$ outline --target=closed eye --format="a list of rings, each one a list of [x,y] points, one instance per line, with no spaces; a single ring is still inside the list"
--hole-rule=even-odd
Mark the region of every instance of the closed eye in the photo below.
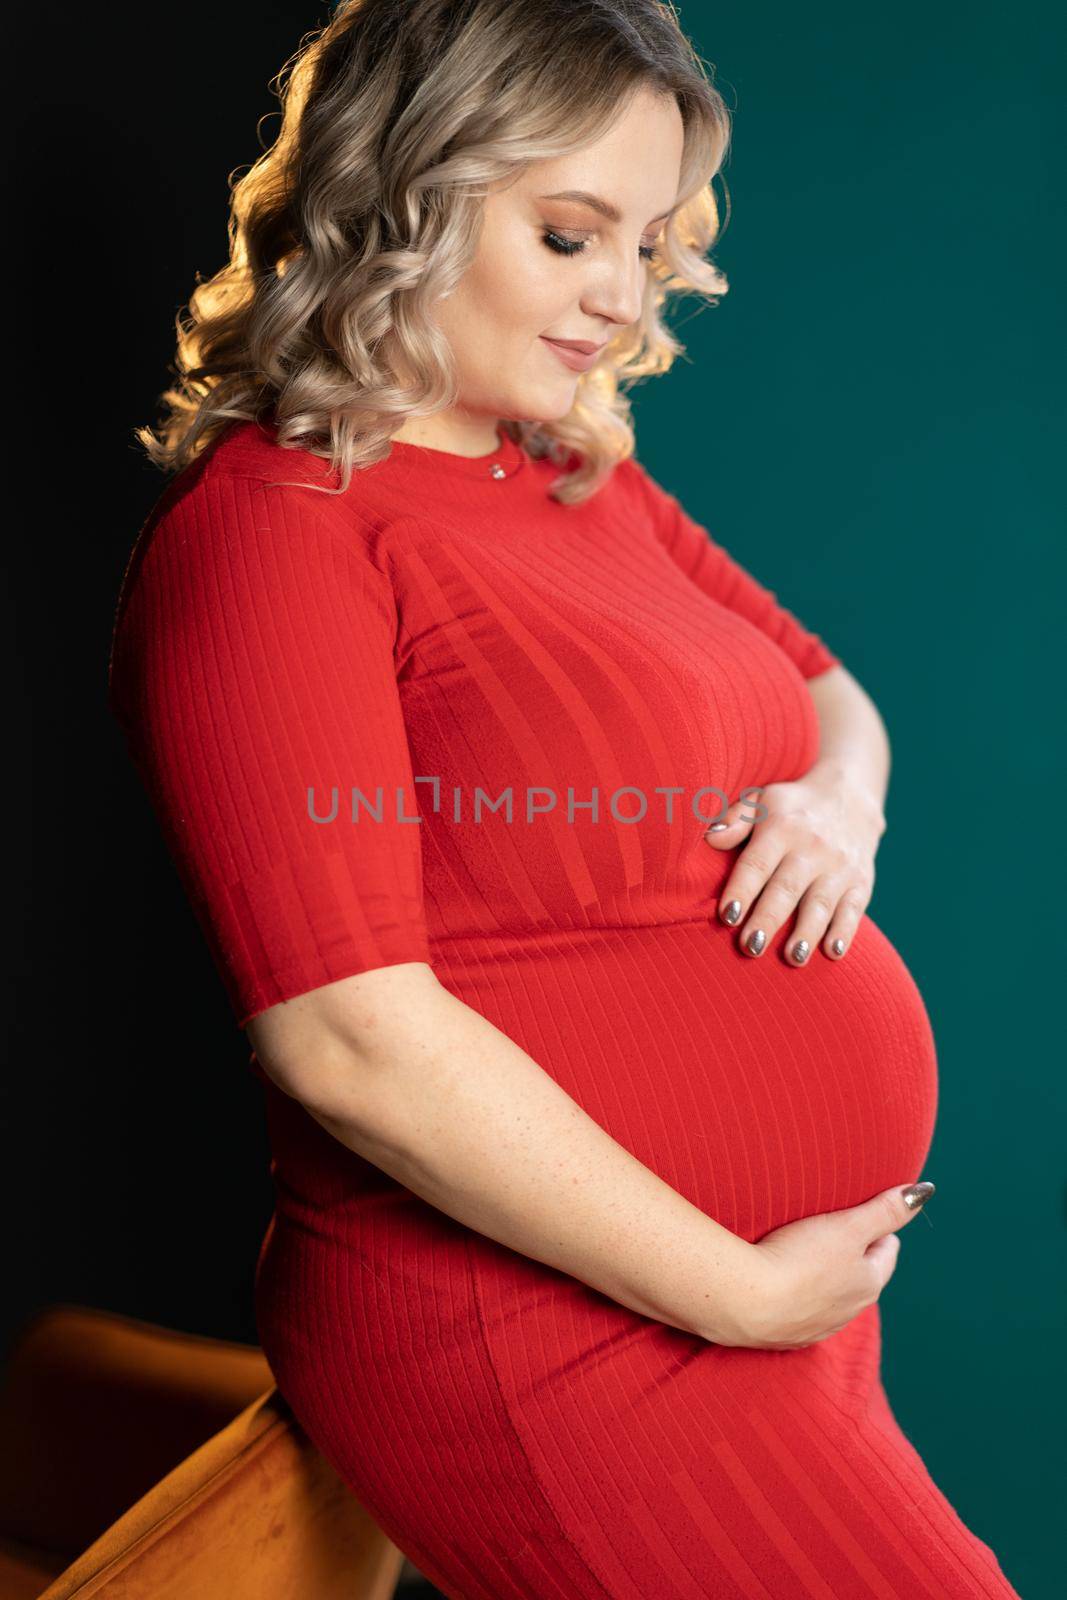
[[[576,241],[564,239],[558,234],[551,230],[546,230],[542,236],[544,243],[550,248],[557,253],[570,256],[581,252],[585,247],[586,241]],[[639,246],[638,254],[641,258],[650,261],[658,257],[654,246]]]

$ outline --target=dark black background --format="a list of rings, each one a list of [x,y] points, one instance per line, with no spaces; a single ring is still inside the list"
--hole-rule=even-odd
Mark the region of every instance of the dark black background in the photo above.
[[[122,571],[138,529],[165,482],[132,435],[137,426],[155,421],[174,348],[174,318],[196,282],[225,263],[229,171],[252,162],[276,132],[279,108],[269,84],[304,34],[328,12],[301,4],[112,6],[54,6],[25,21],[7,59],[12,142],[8,149],[8,329],[26,387],[8,391],[7,685],[8,693],[7,873],[9,926],[4,1165],[10,1221],[3,1319],[4,1347],[35,1308],[61,1300],[112,1309],[181,1329],[255,1343],[252,1297],[255,1258],[273,1204],[261,1088],[247,1066],[249,1055],[105,699],[110,632]]]
[[[258,4],[53,6],[21,21],[5,63],[11,121],[6,153],[8,329],[19,374],[6,399],[9,478],[3,678],[8,687],[6,1050],[3,1158],[8,1243],[2,1315],[3,1354],[38,1308],[64,1302],[103,1308],[180,1330],[257,1344],[252,1298],[256,1258],[273,1206],[262,1089],[247,1066],[251,1048],[239,1030],[106,699],[109,640],[121,578],[136,534],[167,480],[145,457],[133,429],[155,421],[174,351],[174,319],[195,285],[227,260],[228,177],[276,136],[280,111],[270,83],[307,31],[327,20],[328,6]],[[437,1590],[407,1581],[402,1593],[431,1600]]]

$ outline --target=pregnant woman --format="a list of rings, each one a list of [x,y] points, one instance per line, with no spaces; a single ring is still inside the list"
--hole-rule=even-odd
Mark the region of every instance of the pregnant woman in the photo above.
[[[671,290],[721,293],[712,187],[729,142],[727,112],[669,10],[653,0],[369,0],[341,5],[294,59],[278,142],[235,184],[230,263],[192,294],[165,421],[139,437],[171,479],[136,541],[116,607],[110,697],[266,1092],[277,1200],[255,1279],[258,1332],[280,1388],[308,1433],[399,1547],[453,1600],[1011,1600],[994,1552],[964,1525],[895,1421],[880,1380],[880,1295],[930,1184],[918,1184],[937,1113],[936,1056],[924,1004],[897,952],[868,916],[889,754],[879,714],[839,660],[638,464],[621,380],[666,369],[676,349],[658,314]]]

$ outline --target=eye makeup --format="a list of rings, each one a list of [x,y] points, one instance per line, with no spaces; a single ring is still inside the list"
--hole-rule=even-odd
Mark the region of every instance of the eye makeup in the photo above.
[[[547,229],[542,232],[542,238],[547,247],[559,254],[570,256],[577,254],[585,249],[586,240],[576,241],[565,239],[553,230]],[[639,246],[638,254],[643,260],[652,261],[657,259],[655,247],[651,246]]]

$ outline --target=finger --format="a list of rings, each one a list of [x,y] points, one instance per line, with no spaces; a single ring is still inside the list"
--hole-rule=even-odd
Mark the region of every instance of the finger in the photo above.
[[[705,831],[704,838],[709,845],[724,849],[735,848],[738,843],[750,833],[756,819],[751,816],[751,807],[749,802],[739,800],[729,807],[720,819],[715,820]]]
[[[843,892],[842,879],[823,874],[812,881],[800,900],[796,923],[790,935],[785,952],[787,964],[798,967],[805,964],[827,931],[836,907]]]
[[[897,1266],[901,1247],[900,1235],[895,1233],[885,1238],[878,1240],[864,1252],[866,1259],[874,1262],[877,1273],[879,1295],[887,1285]]]
[[[899,1231],[912,1222],[936,1188],[928,1179],[918,1183],[895,1187],[881,1192],[867,1201],[848,1209],[851,1213],[850,1222],[854,1220],[860,1238],[865,1240],[865,1251],[871,1246],[883,1246],[885,1235]]]
[[[784,848],[776,844],[774,834],[761,831],[754,833],[734,865],[719,900],[719,915],[730,927],[738,927],[746,913],[779,865],[784,855]]]
[[[790,852],[784,856],[752,905],[741,927],[740,937],[742,947],[746,953],[757,957],[767,948],[778,931],[794,912],[801,896],[812,882],[812,869],[809,861],[797,852]]]
[[[824,1333],[816,1337],[811,1343],[822,1342],[831,1337],[849,1324],[845,1322],[831,1328]],[[802,1346],[799,1348],[807,1348],[807,1346]]]
[[[823,951],[832,959],[839,960],[847,953],[870,897],[869,893],[859,888],[850,888],[843,893],[836,906],[823,942]]]

